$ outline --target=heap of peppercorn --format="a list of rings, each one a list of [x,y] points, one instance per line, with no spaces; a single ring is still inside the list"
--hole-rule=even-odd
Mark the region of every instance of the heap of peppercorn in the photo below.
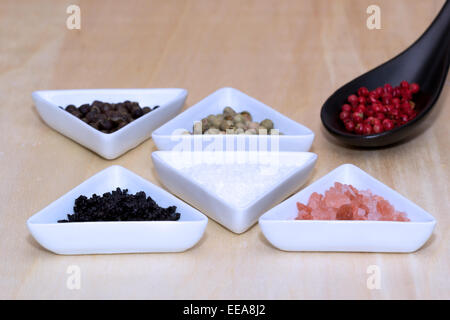
[[[77,108],[75,105],[68,105],[65,110],[88,124],[98,130],[104,133],[111,133],[120,129],[129,123],[154,110],[160,106],[155,106],[152,110],[149,106],[141,108],[138,102],[125,101],[120,103],[109,103],[96,100],[91,104],[84,104]]]
[[[414,94],[418,93],[420,89],[419,85],[415,83],[410,84],[406,81],[402,81],[399,86],[395,87],[387,83],[383,87],[379,87],[374,90],[370,91],[365,87],[358,88],[357,94],[348,95],[348,103],[343,105],[339,117],[343,121],[346,131],[355,133],[361,135],[366,135],[375,134],[390,130],[406,123],[416,117],[417,113],[415,109],[415,104],[412,100]]]
[[[170,206],[166,208],[160,207],[151,197],[147,197],[144,191],[137,192],[136,194],[129,194],[127,189],[116,188],[114,191],[105,193],[101,196],[94,194],[89,198],[82,195],[75,200],[74,213],[66,215],[68,219],[58,220],[59,223],[72,222],[118,221],[176,221],[180,219],[180,214],[176,212],[176,206]]]

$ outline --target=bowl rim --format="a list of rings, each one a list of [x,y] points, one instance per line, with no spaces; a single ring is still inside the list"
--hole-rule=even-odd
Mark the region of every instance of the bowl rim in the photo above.
[[[35,226],[56,226],[60,227],[77,226],[83,225],[87,226],[92,225],[124,225],[143,224],[160,225],[174,223],[178,224],[193,223],[202,223],[208,220],[206,216],[188,203],[177,197],[155,184],[143,178],[139,175],[128,169],[120,165],[111,165],[91,176],[79,184],[72,188],[64,194],[50,203],[46,206],[29,217],[26,222],[28,227]],[[97,221],[75,222],[59,223],[57,220],[53,222],[46,222],[34,221],[37,216],[45,215],[46,211],[50,209],[56,202],[67,201],[63,199],[66,198],[75,190],[90,183],[93,179],[101,177],[108,174],[114,174],[114,171],[118,171],[127,176],[132,176],[144,184],[159,191],[164,197],[177,202],[181,202],[189,210],[191,214],[195,216],[195,220],[160,221],[151,221],[147,220],[139,221]]]
[[[243,135],[232,134],[226,134],[196,135],[192,134],[188,135],[165,133],[165,129],[178,119],[186,117],[186,113],[189,115],[198,110],[206,100],[219,95],[225,92],[233,92],[257,103],[259,109],[273,113],[287,121],[293,123],[291,124],[307,132],[303,134],[284,134],[277,135],[282,139],[293,137],[314,137],[315,135],[311,129],[304,125],[294,120],[268,105],[257,99],[235,88],[225,86],[227,87],[221,87],[200,100],[155,130],[152,134],[152,136],[161,137],[167,137],[176,136],[174,137],[185,136],[190,137],[191,139],[211,137],[226,136],[237,137]],[[251,139],[264,137],[260,135],[244,135],[247,138],[251,138]],[[270,134],[266,134],[265,136],[270,136]]]
[[[266,212],[258,219],[259,223],[295,223],[299,224],[306,223],[331,224],[366,224],[370,223],[383,224],[400,224],[405,225],[406,222],[408,225],[417,224],[430,224],[435,225],[437,221],[436,221],[435,217],[412,201],[395,190],[386,185],[360,168],[350,163],[346,163],[337,167],[319,178],[298,192],[289,197]],[[421,213],[427,221],[416,221],[412,220],[408,221],[372,220],[302,220],[283,218],[271,218],[278,208],[276,208],[287,201],[291,201],[301,193],[305,193],[309,192],[311,196],[314,191],[309,190],[313,185],[321,183],[327,180],[329,176],[341,170],[345,170],[348,168],[357,173],[355,174],[368,176],[371,180],[375,180],[376,183],[380,184],[390,193],[394,193],[415,206],[420,209]]]
[[[216,194],[203,186],[183,172],[175,168],[166,161],[160,154],[168,154],[172,152],[167,150],[158,150],[153,152],[152,153],[152,159],[156,158],[165,165],[182,177],[194,184],[194,185],[216,201],[219,201],[222,205],[227,207],[236,212],[244,212],[250,209],[260,201],[268,194],[279,188],[280,185],[293,176],[298,173],[310,164],[317,161],[318,155],[312,152],[281,151],[278,153],[289,154],[289,153],[296,154],[308,154],[309,156],[307,160],[300,166],[292,166],[293,169],[281,180],[262,193],[256,198],[244,206],[237,206],[231,203],[227,203],[226,200]],[[260,153],[257,151],[222,151],[216,151],[222,153],[229,153]],[[180,152],[184,152],[192,154],[195,153],[206,153],[203,151],[178,151]],[[214,153],[215,151],[205,151]]]
[[[149,115],[159,111],[175,100],[183,97],[187,97],[188,90],[183,88],[132,88],[128,89],[120,88],[116,89],[101,88],[97,89],[69,89],[47,90],[37,90],[32,93],[32,97],[35,103],[34,104],[37,109],[36,100],[40,100],[48,105],[50,111],[63,112],[65,119],[70,119],[66,116],[74,117],[73,118],[80,121],[76,122],[88,130],[90,133],[98,135],[103,138],[112,139],[130,130],[131,125],[135,125],[150,118]],[[111,133],[105,133],[91,126],[80,119],[67,112],[64,108],[45,98],[44,94],[55,92],[63,94],[63,92],[69,92],[73,94],[80,93],[92,93],[101,91],[105,92],[112,91],[116,91],[125,93],[128,91],[137,91],[146,92],[148,95],[152,93],[147,91],[157,91],[155,90],[176,91],[180,92],[168,101],[162,104],[158,104],[159,107],[136,119],[119,129]]]

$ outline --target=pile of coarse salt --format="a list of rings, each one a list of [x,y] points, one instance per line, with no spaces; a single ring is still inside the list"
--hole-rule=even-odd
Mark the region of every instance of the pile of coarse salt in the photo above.
[[[310,197],[307,205],[297,202],[298,215],[296,220],[369,220],[392,221],[410,221],[404,212],[396,211],[394,207],[386,200],[380,196],[372,194],[370,190],[359,191],[351,185],[342,184],[336,181],[334,186],[327,190],[324,195],[314,192]]]
[[[294,165],[287,165],[279,163],[275,166],[262,166],[258,164],[247,163],[241,164],[208,164],[202,163],[180,168],[181,172],[190,177],[196,182],[228,203],[239,208],[245,207],[258,198],[286,177],[296,166]]]

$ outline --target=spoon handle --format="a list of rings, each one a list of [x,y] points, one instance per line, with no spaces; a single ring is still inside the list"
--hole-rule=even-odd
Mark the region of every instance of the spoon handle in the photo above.
[[[434,59],[436,60],[445,59],[449,60],[450,56],[450,4],[450,0],[447,0],[432,23],[422,35],[411,47],[411,51],[415,51],[415,56],[423,61],[416,61],[425,65],[426,65],[425,61],[429,59]]]

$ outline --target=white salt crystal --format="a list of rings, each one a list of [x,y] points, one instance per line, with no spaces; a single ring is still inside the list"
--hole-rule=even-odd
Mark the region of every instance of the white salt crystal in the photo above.
[[[297,166],[293,165],[284,165],[278,162],[276,165],[246,164],[204,164],[196,164],[180,168],[181,172],[188,176],[208,190],[221,198],[226,202],[240,208],[245,207],[258,198],[287,176]]]

